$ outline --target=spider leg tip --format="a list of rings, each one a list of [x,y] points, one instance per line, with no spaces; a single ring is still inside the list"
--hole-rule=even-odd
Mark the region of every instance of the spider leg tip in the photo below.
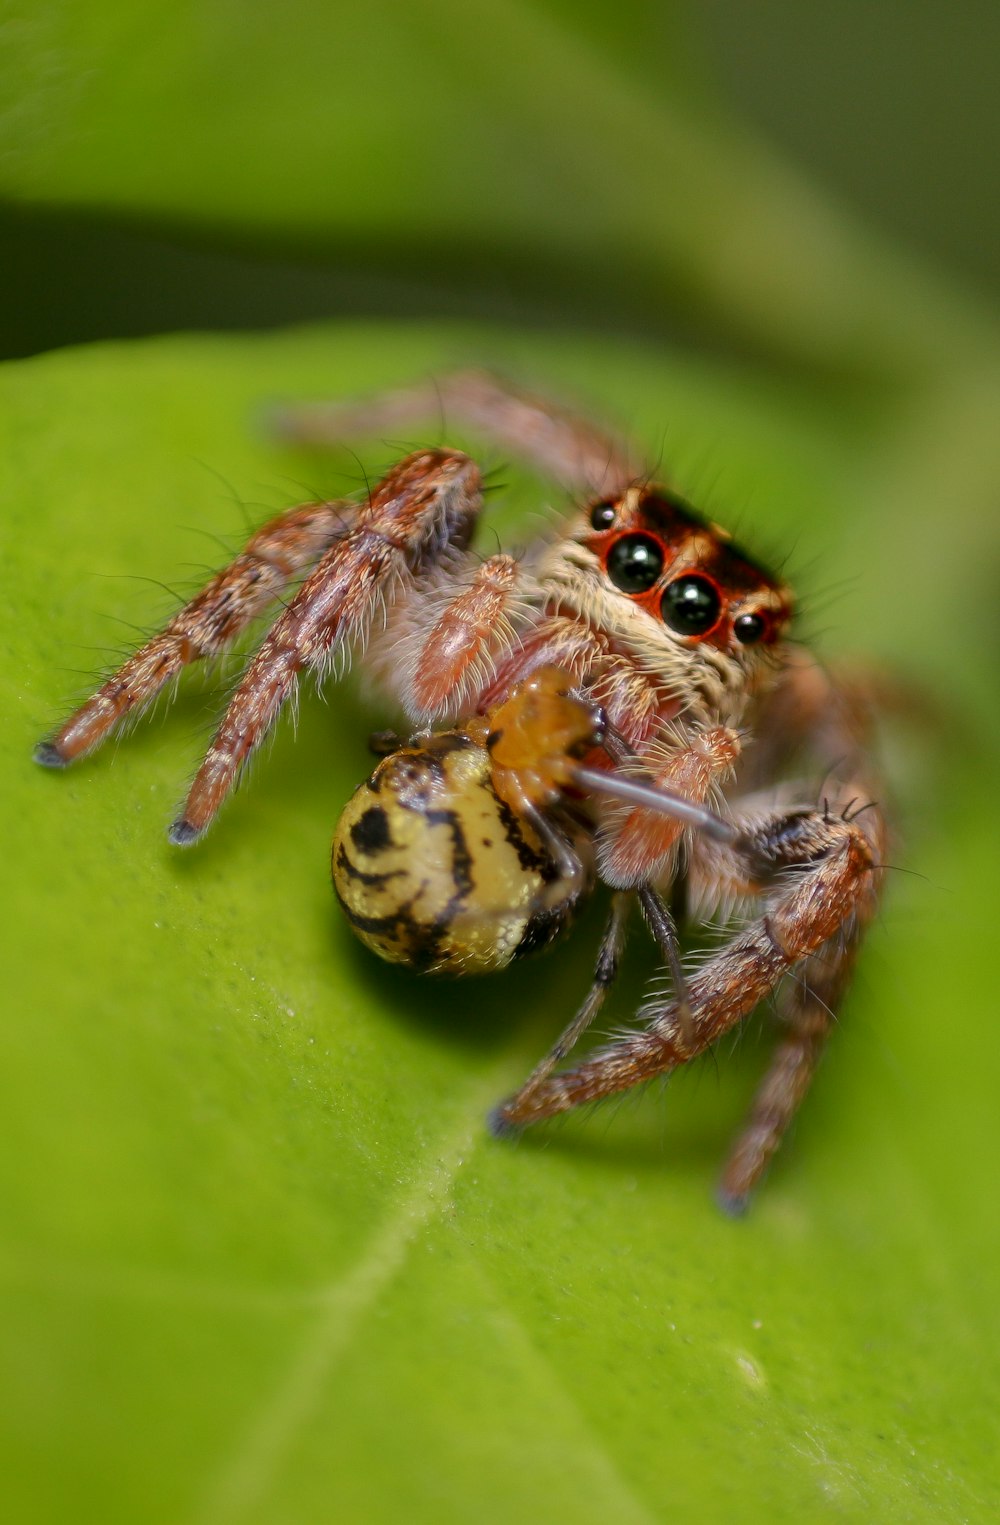
[[[716,1197],[717,1205],[726,1216],[733,1219],[741,1218],[746,1215],[750,1200],[750,1194],[746,1192],[734,1192],[722,1185],[716,1190]]]
[[[193,844],[201,837],[204,828],[199,828],[186,819],[182,817],[174,821],[168,829],[168,839],[173,846],[185,847]]]
[[[69,765],[70,759],[64,756],[55,744],[49,741],[41,741],[35,748],[33,754],[33,760],[41,766],[52,769],[63,769]]]
[[[492,1136],[498,1138],[508,1138],[516,1136],[521,1132],[521,1128],[516,1124],[510,1121],[506,1113],[505,1104],[500,1104],[489,1113],[486,1120],[488,1129]]]

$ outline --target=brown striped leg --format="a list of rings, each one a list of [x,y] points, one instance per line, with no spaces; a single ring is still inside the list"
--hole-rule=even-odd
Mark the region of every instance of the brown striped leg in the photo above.
[[[771,885],[773,897],[767,914],[734,939],[690,979],[688,987],[695,1042],[690,1048],[680,1032],[676,1002],[648,1004],[641,1013],[649,1025],[601,1049],[574,1069],[554,1074],[537,1087],[526,1106],[503,1105],[502,1112],[508,1125],[525,1125],[624,1089],[675,1068],[707,1048],[753,1010],[789,974],[805,973],[803,963],[840,935],[852,943],[877,909],[881,879],[880,852],[883,836],[882,821],[875,809],[848,820],[820,811],[801,809],[776,812],[769,818],[755,819],[736,844],[745,866],[744,878],[764,894]],[[785,1126],[805,1088],[789,1088],[781,1126]],[[807,1081],[810,1070],[804,1065],[799,1074]]]
[[[439,577],[426,580],[419,599],[411,601],[391,623],[389,659],[381,658],[388,685],[401,701],[409,717],[418,723],[432,723],[444,717],[473,712],[479,707],[483,689],[494,676],[502,659],[520,648],[521,635],[539,615],[529,604],[522,570],[516,557],[501,552],[484,558],[470,551],[462,560],[451,558]]]
[[[854,967],[858,945],[857,935],[831,940],[819,952],[799,965],[782,989],[778,1014],[784,1029],[742,1129],[733,1146],[719,1184],[718,1199],[725,1211],[734,1216],[744,1212],[754,1187],[759,1183],[809,1088],[835,1018],[835,1014]]]
[[[311,566],[345,528],[354,505],[330,502],[295,507],[274,518],[253,535],[242,552],[177,613],[164,628],[131,657],[65,723],[51,739],[38,744],[35,760],[48,767],[64,767],[97,747],[128,718],[143,710],[186,665],[224,652],[259,614],[279,598],[289,581]]]
[[[384,436],[440,416],[444,426],[465,429],[528,462],[570,490],[596,495],[617,494],[644,473],[644,466],[620,439],[612,438],[588,420],[579,418],[546,400],[523,393],[488,373],[474,371],[449,374],[440,379],[352,404],[302,404],[280,409],[273,415],[274,425],[283,438],[303,444],[329,446],[361,436]]]
[[[364,647],[376,616],[451,546],[464,548],[481,507],[480,478],[476,465],[458,451],[422,451],[405,458],[374,488],[368,501],[359,507],[346,533],[327,551],[263,641],[234,694],[221,725],[194,780],[182,812],[169,831],[176,845],[190,845],[208,828],[251,755],[269,731],[285,702],[293,695],[302,670],[325,672],[340,652]]]
[[[617,977],[621,954],[624,944],[630,896],[622,891],[613,895],[609,914],[599,948],[592,985],[578,1011],[548,1054],[535,1069],[515,1096],[494,1111],[489,1118],[490,1129],[499,1136],[514,1129],[508,1114],[530,1105],[536,1091],[548,1078],[557,1065],[568,1055],[599,1014],[608,991]]]

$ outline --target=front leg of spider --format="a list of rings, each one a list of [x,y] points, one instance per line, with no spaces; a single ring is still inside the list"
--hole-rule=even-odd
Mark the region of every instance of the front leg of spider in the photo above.
[[[278,601],[291,580],[309,570],[337,538],[344,534],[355,511],[352,503],[340,501],[308,504],[288,509],[255,532],[237,557],[213,577],[157,634],[124,662],[51,738],[38,744],[34,760],[49,768],[64,768],[97,748],[128,720],[143,712],[186,667],[225,653],[256,618]]]
[[[460,451],[434,450],[413,453],[387,474],[361,506],[347,500],[306,504],[288,509],[253,534],[243,551],[98,688],[51,737],[37,744],[34,760],[48,768],[63,768],[86,756],[148,707],[186,667],[227,652],[257,617],[278,603],[290,583],[305,572],[307,578],[271,630],[242,679],[170,837],[178,846],[194,842],[207,828],[241,770],[272,725],[304,669],[320,673],[343,654],[364,651],[374,618],[405,597],[445,552],[465,547],[482,506],[479,468]]]
[[[377,613],[407,588],[448,547],[465,547],[481,506],[480,474],[474,463],[458,451],[421,451],[405,459],[378,484],[345,533],[326,552],[262,643],[234,694],[222,722],[190,788],[182,813],[169,830],[171,842],[187,846],[206,831],[252,754],[270,730],[305,669],[321,675],[334,664],[339,653],[364,648]]]

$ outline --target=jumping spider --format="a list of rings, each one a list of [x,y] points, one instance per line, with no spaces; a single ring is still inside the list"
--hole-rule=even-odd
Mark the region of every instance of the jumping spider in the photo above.
[[[345,808],[333,845],[334,886],[352,927],[380,956],[422,970],[467,973],[501,968],[556,936],[598,879],[613,890],[590,993],[546,1060],[491,1119],[503,1133],[670,1071],[702,1052],[770,997],[782,1030],[773,1060],[723,1173],[719,1197],[728,1211],[742,1211],[805,1094],[880,895],[885,824],[871,797],[860,697],[790,642],[791,591],[676,494],[642,475],[622,443],[547,404],[474,373],[351,407],[311,407],[287,414],[286,434],[313,443],[388,432],[435,411],[524,457],[571,489],[579,505],[562,528],[518,557],[470,548],[482,505],[480,469],[457,449],[422,449],[405,457],[359,500],[310,503],[279,514],[35,753],[42,765],[61,768],[94,749],[192,662],[222,653],[264,609],[281,610],[249,663],[169,835],[181,847],[201,837],[307,669],[321,676],[350,652],[368,662],[420,732],[409,745],[396,744]],[[597,1014],[618,967],[628,909],[636,898],[671,974],[671,994],[646,1000],[637,1027],[565,1070],[555,1068]],[[686,976],[678,952],[675,913],[697,920],[760,906],[696,972]]]

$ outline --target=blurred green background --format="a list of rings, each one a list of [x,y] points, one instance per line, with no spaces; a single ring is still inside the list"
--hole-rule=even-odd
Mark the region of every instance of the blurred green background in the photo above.
[[[159,141],[146,162],[131,161],[142,185],[90,166],[93,184],[74,177],[64,188],[36,177],[34,141],[44,136],[53,94],[88,90],[60,55],[61,22],[74,7],[8,5],[6,155],[34,162],[5,182],[19,194],[0,203],[0,262],[18,299],[5,307],[0,356],[29,354],[58,344],[192,327],[247,327],[344,314],[484,316],[542,324],[566,322],[642,335],[689,330],[682,305],[639,302],[610,263],[594,272],[584,216],[573,263],[591,264],[590,281],[556,279],[531,241],[485,243],[480,229],[492,187],[470,180],[468,215],[446,226],[357,231],[348,243],[330,232],[350,229],[360,210],[332,179],[297,226],[289,226],[271,205],[194,204],[189,184],[160,184]],[[604,66],[616,91],[633,73],[645,94],[684,92],[738,118],[871,223],[990,295],[1000,285],[1000,209],[991,189],[1000,152],[995,73],[1000,21],[991,0],[890,0],[794,5],[785,0],[762,0],[751,8],[728,0],[692,0],[683,6],[633,2],[610,18],[596,8],[551,2],[522,11],[526,28],[564,23],[597,46],[593,90]],[[293,40],[267,50],[267,97],[275,94],[273,71],[285,64],[287,89],[306,96],[283,129],[293,149],[280,167],[293,178],[309,132],[329,141],[308,146],[320,162],[336,155],[330,95],[341,88],[340,46],[345,39],[374,79],[389,56],[405,75],[414,57],[415,93],[435,18],[445,27],[448,12],[392,6],[363,24],[352,6],[295,6],[279,30]],[[198,110],[209,118],[245,104],[248,141],[262,87],[259,41],[274,13],[258,7],[259,20],[228,35],[226,6],[180,6],[179,16],[202,17],[197,37],[209,86]],[[130,54],[155,33],[157,7],[145,6],[118,38],[127,95]],[[302,10],[329,41],[308,63],[293,39]],[[512,152],[500,167],[518,191],[531,169]],[[385,173],[392,132],[375,133],[367,149]],[[491,60],[477,53],[470,68],[492,76]],[[487,95],[477,140],[490,139]],[[538,85],[550,97],[560,95],[559,75]],[[215,99],[227,77],[236,103]],[[442,147],[459,158],[445,121]],[[106,125],[128,139],[127,119]],[[118,141],[112,158],[127,159],[128,144]],[[34,67],[17,70],[22,45]],[[471,29],[488,37],[486,14]],[[108,146],[92,140],[91,159]],[[587,96],[575,105],[587,117]]]
[[[560,0],[379,0],[322,7],[315,0],[55,0],[0,12],[0,524],[5,564],[3,723],[5,994],[0,1032],[1,1485],[5,1517],[22,1522],[142,1522],[822,1520],[983,1521],[998,1515],[998,1047],[995,1034],[998,500],[1000,496],[996,56],[1000,15],[981,0],[954,4],[621,3],[612,10]],[[915,687],[930,716],[885,738],[897,837],[889,894],[813,1096],[747,1221],[724,1221],[710,1200],[714,1174],[767,1058],[767,1021],[666,1086],[505,1146],[486,1137],[481,1118],[541,1052],[587,982],[596,918],[548,960],[466,988],[422,983],[377,965],[352,944],[332,907],[325,860],[335,811],[368,766],[364,737],[385,713],[357,683],[309,700],[196,854],[170,852],[162,833],[233,672],[183,684],[176,707],[64,777],[31,768],[30,749],[108,662],[238,543],[247,524],[306,494],[340,492],[387,462],[382,441],[324,459],[276,446],[259,423],[271,398],[358,395],[471,361],[492,365],[619,421],[694,499],[787,566],[804,597],[803,631],[825,654],[873,661]],[[487,454],[507,485],[494,522],[523,540],[553,489]],[[639,937],[611,1022],[627,1022],[652,962]]]

